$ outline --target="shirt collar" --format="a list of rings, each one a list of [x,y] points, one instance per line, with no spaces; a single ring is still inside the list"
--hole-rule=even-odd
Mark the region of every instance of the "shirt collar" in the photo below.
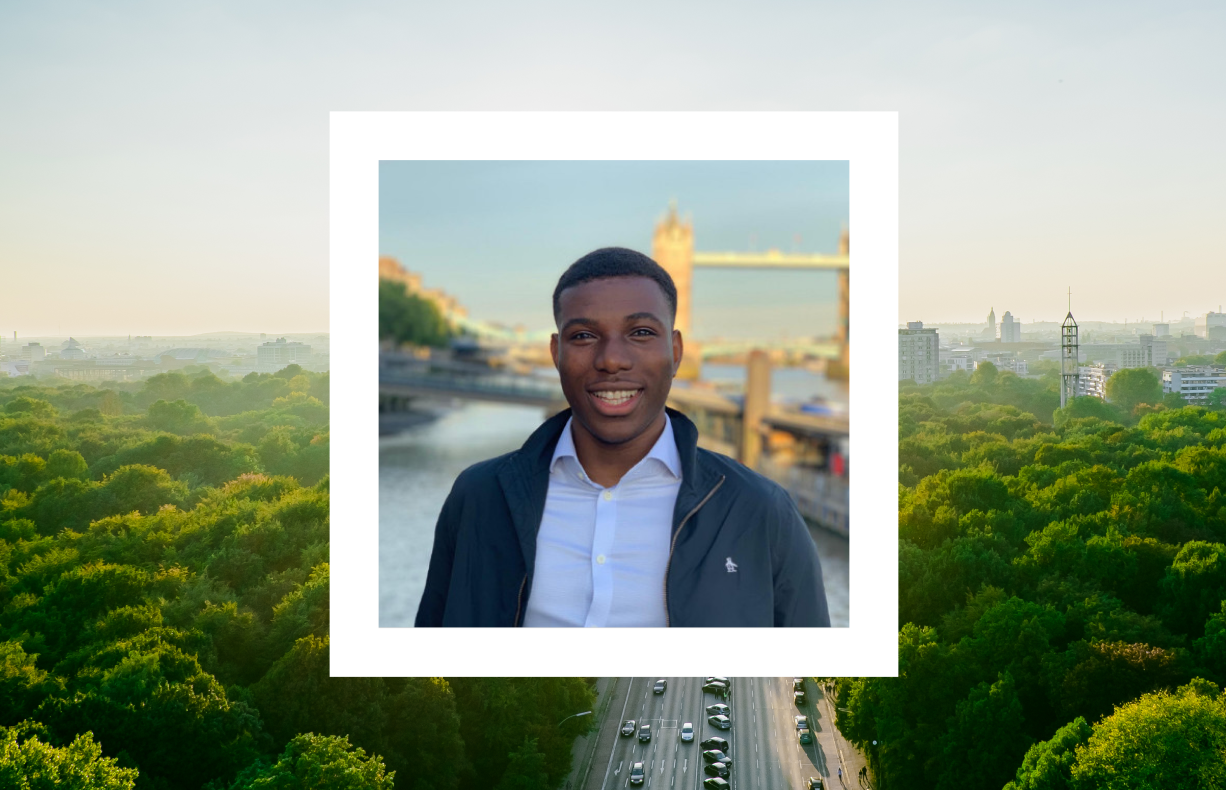
[[[678,480],[682,479],[681,461],[669,416],[665,412],[666,424],[660,436],[642,461],[637,466],[649,459],[654,459],[664,466],[673,477]],[[549,467],[551,473],[560,460],[567,457],[574,459],[576,465],[580,465],[572,436],[573,415],[566,423],[556,445]]]

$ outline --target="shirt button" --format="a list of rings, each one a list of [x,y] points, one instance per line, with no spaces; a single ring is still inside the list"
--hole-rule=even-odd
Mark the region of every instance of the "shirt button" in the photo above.
[[[605,563],[606,559],[605,555],[601,554],[602,555],[598,555],[596,559],[597,563],[602,565]]]
[[[603,499],[607,501],[611,500],[613,497],[612,491],[606,489],[603,493]]]

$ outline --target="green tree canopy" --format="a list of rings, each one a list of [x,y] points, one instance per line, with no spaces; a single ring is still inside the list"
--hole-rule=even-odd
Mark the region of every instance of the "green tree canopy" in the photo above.
[[[89,732],[78,735],[65,747],[56,747],[45,741],[46,734],[39,725],[28,723],[24,726],[0,727],[0,787],[28,790],[134,790],[139,773],[137,769],[119,767],[117,758],[103,757],[101,747]]]
[[[307,733],[296,736],[288,743],[277,761],[271,765],[257,763],[246,770],[229,786],[228,790],[393,790],[394,772],[387,772],[379,755],[367,755],[363,749],[352,746],[346,736],[329,736]]]
[[[1138,404],[1161,404],[1163,397],[1161,381],[1150,368],[1128,368],[1116,371],[1106,381],[1106,399],[1116,405],[1126,414],[1131,414]]]
[[[442,315],[434,303],[407,292],[403,283],[381,279],[379,285],[379,339],[422,346],[439,347],[446,345],[453,334]]]

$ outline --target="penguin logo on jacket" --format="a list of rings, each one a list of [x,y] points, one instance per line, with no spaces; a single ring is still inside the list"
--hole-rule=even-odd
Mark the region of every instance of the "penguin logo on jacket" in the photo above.
[[[737,564],[733,562],[732,557],[727,557],[725,565],[726,569],[728,573],[733,573],[737,572]]]

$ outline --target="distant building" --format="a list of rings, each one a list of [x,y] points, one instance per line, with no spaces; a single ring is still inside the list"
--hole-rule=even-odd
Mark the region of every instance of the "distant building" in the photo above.
[[[1166,337],[1170,336],[1170,327],[1169,323],[1155,323],[1153,326],[1153,335],[1156,337]]]
[[[59,358],[65,360],[82,360],[88,358],[88,354],[80,342],[71,337],[62,344]]]
[[[1026,361],[1012,354],[1004,354],[1002,355],[991,355],[985,358],[985,361],[992,363],[999,371],[1009,371],[1021,376],[1027,376],[1028,370]]]
[[[997,330],[995,313],[993,306],[987,318],[987,325],[981,334],[990,338],[996,338]]]
[[[286,338],[279,338],[272,342],[266,342],[257,347],[257,370],[262,373],[274,373],[292,364],[299,364],[305,366],[311,354],[311,346],[298,342],[287,342]]]
[[[1005,343],[1021,343],[1021,323],[1014,320],[1010,312],[1006,311],[1002,319],[1000,326],[1000,342]]]
[[[1113,365],[1118,369],[1145,367],[1160,367],[1167,364],[1167,341],[1155,340],[1152,335],[1140,335],[1136,344],[1129,343],[1113,344],[1084,344],[1080,346],[1081,358],[1088,362],[1100,362]]]
[[[1105,390],[1106,382],[1119,368],[1113,364],[1096,363],[1091,365],[1079,366],[1078,370],[1077,391],[1077,396],[1089,396],[1096,397],[1102,400],[1106,401]]]
[[[22,360],[29,362],[37,362],[45,360],[46,356],[46,349],[37,342],[31,342],[21,348],[20,355]]]
[[[931,383],[937,380],[939,375],[939,337],[935,328],[924,329],[922,322],[908,322],[906,329],[899,329],[899,381],[912,380],[919,384]]]
[[[1218,332],[1213,331],[1218,328],[1226,331],[1226,313],[1211,311],[1196,319],[1194,329],[1194,333],[1199,337],[1207,339],[1216,339]]]
[[[1183,368],[1169,368],[1164,370],[1162,374],[1163,393],[1178,393],[1189,404],[1204,404],[1213,390],[1220,387],[1226,387],[1226,369],[1208,366],[1190,366]]]

